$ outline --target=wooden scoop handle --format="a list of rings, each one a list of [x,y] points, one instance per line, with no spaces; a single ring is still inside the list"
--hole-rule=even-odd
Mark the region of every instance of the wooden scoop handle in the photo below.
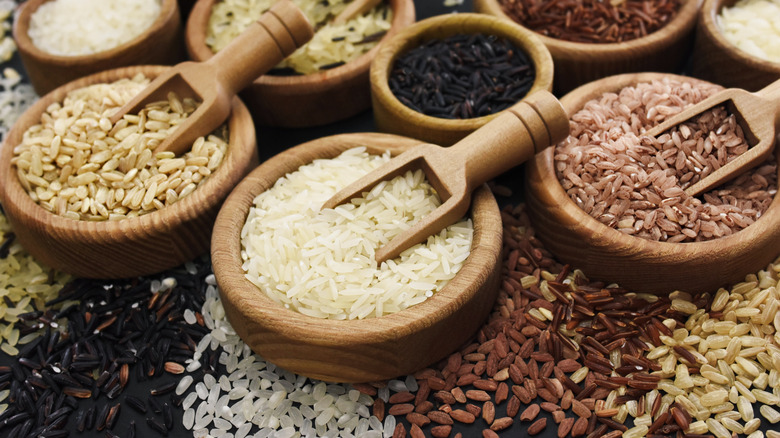
[[[220,83],[228,94],[233,95],[247,86],[258,77],[269,70],[313,37],[313,29],[305,15],[290,1],[278,1],[272,7],[228,45],[205,62],[215,69]]]
[[[377,6],[382,0],[354,0],[347,5],[345,9],[332,20],[332,24],[337,25],[341,25],[355,17],[363,14]]]
[[[456,163],[464,163],[469,186],[473,188],[493,178],[526,161],[540,151],[565,139],[569,133],[569,123],[567,113],[556,98],[550,92],[540,91],[529,96],[522,101],[514,105],[478,130],[473,132],[451,147],[446,149],[447,153],[456,156],[449,162]]]

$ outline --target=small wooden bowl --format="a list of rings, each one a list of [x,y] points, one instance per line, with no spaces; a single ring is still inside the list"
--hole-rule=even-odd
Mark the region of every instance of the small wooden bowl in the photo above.
[[[393,65],[398,57],[432,39],[440,39],[459,34],[476,34],[495,35],[510,41],[516,46],[523,49],[533,62],[536,73],[535,80],[527,95],[539,90],[552,91],[553,71],[553,63],[549,52],[535,34],[511,22],[482,14],[464,13],[433,17],[420,21],[400,32],[382,46],[371,66],[371,83],[372,105],[375,122],[378,130],[410,137],[445,146],[451,145],[494,118],[501,112],[469,119],[448,119],[429,116],[414,110],[401,103],[390,89],[388,81]]]
[[[45,52],[34,45],[28,34],[31,17],[41,5],[50,0],[28,0],[22,4],[13,24],[13,35],[27,75],[37,94],[41,96],[62,85],[87,75],[105,70],[134,65],[171,65],[183,60],[184,56],[181,18],[177,0],[162,0],[160,16],[154,22],[143,34],[128,42],[112,49],[90,55],[68,56],[55,55]]]
[[[229,149],[221,164],[200,187],[188,196],[166,208],[138,217],[116,221],[94,222],[68,219],[47,211],[31,199],[19,182],[16,170],[10,165],[14,147],[21,142],[23,133],[32,125],[39,123],[41,115],[51,103],[61,102],[68,91],[92,84],[109,82],[143,73],[151,78],[166,70],[166,66],[131,66],[94,74],[67,84],[42,97],[20,117],[8,134],[0,152],[0,201],[19,241],[31,254],[46,265],[81,277],[100,278],[119,278],[150,274],[177,266],[208,251],[212,227],[222,202],[242,177],[259,162],[253,122],[248,111],[238,98],[234,99],[229,125]]]
[[[549,148],[530,161],[527,170],[526,200],[538,237],[563,262],[582,269],[588,277],[617,283],[634,291],[664,294],[677,290],[693,293],[706,291],[713,292],[719,287],[741,281],[746,274],[762,269],[776,258],[780,250],[780,199],[776,196],[769,208],[754,224],[732,235],[708,241],[683,243],[656,242],[628,235],[602,224],[571,201],[561,186],[554,168],[554,148]],[[606,92],[617,92],[625,87],[669,76],[685,81],[697,83],[697,79],[657,73],[619,74],[580,87],[560,99],[570,115],[581,109],[586,102]]]
[[[744,52],[726,39],[717,25],[716,18],[724,7],[732,7],[738,0],[705,0],[699,13],[694,50],[692,58],[692,75],[722,85],[728,88],[736,87],[752,91],[757,91],[780,78],[780,63],[759,58]]]
[[[395,154],[421,143],[417,140],[387,134],[360,133],[334,135],[305,143],[287,150],[264,162],[240,183],[226,201],[215,223],[211,252],[213,265],[226,314],[237,333],[253,350],[272,362],[292,372],[323,380],[347,382],[373,381],[408,374],[447,356],[469,338],[484,321],[493,305],[498,289],[502,228],[498,206],[489,189],[484,185],[473,193],[471,214],[475,230],[471,253],[461,270],[444,288],[425,301],[402,311],[377,318],[339,321],[314,318],[285,308],[273,301],[261,290],[246,279],[242,266],[240,234],[255,196],[270,187],[281,177],[318,158],[333,158],[345,150],[356,146],[366,146],[371,153],[382,153],[388,150]]]
[[[581,85],[606,76],[623,73],[649,71],[674,72],[680,70],[684,65],[690,53],[699,0],[683,0],[684,2],[676,16],[662,28],[642,38],[620,43],[594,44],[570,42],[537,34],[550,51],[555,64],[554,86],[556,95],[561,95]],[[504,13],[498,0],[474,0],[474,10],[515,21]]]
[[[412,0],[388,0],[394,13],[391,27],[378,45],[359,57],[339,67],[311,74],[286,76],[262,75],[241,93],[242,99],[250,109],[257,123],[262,125],[292,128],[326,125],[355,115],[370,108],[369,65],[382,44],[403,28],[415,22],[415,8]],[[186,25],[185,41],[189,56],[196,61],[203,61],[214,55],[205,42],[209,18],[214,4],[219,0],[199,0],[195,3]]]

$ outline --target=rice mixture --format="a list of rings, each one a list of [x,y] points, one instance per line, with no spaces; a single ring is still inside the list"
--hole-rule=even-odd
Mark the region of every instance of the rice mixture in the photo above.
[[[332,209],[321,210],[321,205],[340,189],[389,160],[389,155],[369,155],[363,147],[344,151],[338,158],[316,160],[281,178],[269,189],[256,197],[241,234],[243,266],[247,278],[277,302],[289,308],[314,317],[334,319],[359,319],[390,314],[422,302],[444,287],[459,271],[470,252],[473,230],[472,219],[464,219],[402,253],[399,257],[376,266],[375,250],[440,205],[440,200],[426,180],[422,171],[410,172],[378,185],[366,196]]]

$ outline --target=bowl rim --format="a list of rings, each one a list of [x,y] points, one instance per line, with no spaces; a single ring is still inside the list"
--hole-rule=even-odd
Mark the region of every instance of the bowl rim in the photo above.
[[[431,17],[415,23],[402,30],[383,45],[372,62],[370,71],[373,100],[380,99],[399,117],[418,124],[440,130],[470,131],[478,128],[499,115],[502,111],[479,117],[464,119],[449,119],[430,116],[414,110],[403,104],[390,89],[388,81],[391,69],[398,57],[418,46],[420,42],[430,40],[429,34],[451,29],[454,34],[462,32],[464,27],[478,27],[488,33],[510,40],[515,45],[524,50],[534,64],[535,76],[532,86],[521,100],[539,90],[549,91],[553,84],[554,65],[552,56],[537,34],[509,20],[481,13],[459,13]]]
[[[722,9],[729,3],[733,6],[738,0],[704,0],[699,13],[699,27],[704,34],[708,36],[711,42],[720,50],[728,53],[739,61],[745,64],[747,68],[772,71],[780,75],[780,61],[773,61],[757,57],[744,51],[726,39],[717,22],[717,17]]]
[[[377,43],[373,48],[356,58],[342,65],[329,69],[303,75],[262,75],[253,81],[253,85],[271,87],[286,90],[290,94],[296,94],[292,91],[304,86],[309,93],[329,89],[334,82],[339,82],[359,76],[367,71],[373,58],[381,46],[401,28],[406,26],[407,21],[414,22],[415,18],[415,8],[412,0],[389,0],[394,13],[390,28]],[[205,42],[206,31],[204,30],[207,25],[213,5],[220,0],[198,0],[193,7],[186,24],[185,33],[186,48],[190,57],[196,61],[204,61],[214,54]]]
[[[702,241],[676,243],[664,241],[654,241],[626,234],[604,224],[591,216],[570,200],[560,183],[554,168],[555,147],[551,147],[536,156],[529,164],[535,167],[543,181],[555,181],[556,184],[533,185],[539,186],[557,200],[561,200],[560,209],[573,220],[598,230],[599,234],[609,236],[611,242],[617,242],[619,248],[632,247],[652,257],[667,256],[671,253],[685,253],[689,252],[704,253],[720,250],[726,247],[733,248],[748,248],[754,243],[749,239],[743,239],[746,235],[759,230],[763,231],[770,228],[769,222],[772,217],[780,218],[780,193],[776,193],[765,213],[752,224],[728,236]],[[691,83],[710,83],[701,79],[669,73],[644,72],[646,73],[627,73],[610,76],[585,84],[571,91],[560,99],[565,109],[579,102],[584,103],[603,93],[615,91],[638,83],[661,79],[668,77]],[[594,244],[592,236],[584,236],[585,244]],[[598,90],[605,84],[610,84],[610,90]],[[780,149],[778,149],[775,156],[780,158]],[[573,114],[582,108],[577,109],[569,114]],[[780,165],[777,172],[780,176]]]
[[[20,6],[19,12],[14,17],[12,32],[19,49],[40,62],[68,66],[87,65],[110,61],[119,54],[143,49],[143,44],[154,39],[160,34],[165,32],[171,20],[178,19],[179,9],[178,0],[161,0],[161,7],[159,16],[155,19],[149,27],[136,37],[116,47],[91,54],[69,56],[48,53],[34,44],[28,33],[29,25],[32,14],[43,4],[53,0],[28,0]]]
[[[242,264],[240,234],[256,195],[272,186],[279,178],[316,158],[332,158],[351,147],[365,146],[370,153],[381,153],[388,150],[395,154],[409,147],[424,143],[419,140],[387,133],[347,133],[323,137],[300,144],[284,151],[262,163],[237,185],[222,207],[215,223],[212,239],[211,255],[214,272],[222,297],[232,303],[239,296],[256,300],[260,304],[248,316],[245,309],[240,309],[244,316],[276,333],[291,326],[296,328],[294,333],[284,332],[285,337],[324,347],[374,343],[379,340],[398,339],[447,319],[466,303],[478,295],[481,287],[490,277],[484,272],[499,262],[502,240],[501,230],[489,228],[491,215],[500,216],[496,200],[485,184],[474,192],[472,205],[481,208],[476,217],[472,214],[474,225],[474,238],[470,255],[456,276],[441,290],[421,303],[381,317],[347,320],[322,319],[306,315],[278,304],[258,287],[246,279]],[[241,220],[229,217],[236,212],[240,214]],[[369,135],[375,143],[364,142]],[[383,324],[376,324],[380,319]]]
[[[0,168],[0,200],[7,212],[10,208],[7,204],[9,199],[17,200],[15,210],[18,214],[17,220],[43,227],[53,235],[93,243],[119,242],[130,236],[150,230],[162,228],[171,230],[186,223],[216,205],[232,187],[224,187],[234,177],[231,173],[236,164],[249,159],[253,152],[233,146],[247,143],[254,134],[254,127],[251,122],[242,127],[237,124],[239,119],[252,121],[248,110],[238,98],[233,98],[228,128],[228,150],[218,168],[199,186],[189,195],[169,206],[140,216],[111,221],[94,221],[69,219],[48,211],[32,199],[23,188],[10,162],[14,154],[13,150],[29,127],[16,122],[9,131],[0,149],[0,158],[3,164]],[[92,74],[58,87],[40,98],[20,116],[20,121],[35,114],[36,125],[41,115],[52,102],[61,102],[69,91],[93,84],[132,77],[141,72],[151,79],[170,67],[157,65],[142,65],[123,67]]]
[[[616,53],[627,53],[647,50],[671,38],[676,40],[695,24],[696,18],[701,0],[683,0],[678,12],[667,24],[655,31],[642,37],[622,42],[612,43],[582,43],[563,40],[539,34],[519,23],[506,14],[502,9],[497,0],[473,0],[491,14],[499,16],[511,21],[530,31],[534,32],[555,55],[588,51],[593,57],[606,56]]]

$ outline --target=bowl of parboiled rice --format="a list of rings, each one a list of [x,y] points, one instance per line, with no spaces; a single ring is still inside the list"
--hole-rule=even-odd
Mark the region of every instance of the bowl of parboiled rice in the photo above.
[[[608,279],[638,292],[665,293],[681,290],[692,293],[710,291],[739,281],[748,273],[762,268],[776,258],[780,247],[780,203],[777,199],[778,157],[776,153],[763,163],[719,187],[692,198],[683,190],[707,173],[748,149],[750,145],[739,119],[729,113],[726,107],[715,108],[653,139],[642,135],[647,129],[721,89],[718,85],[693,78],[661,73],[637,73],[608,77],[580,87],[560,99],[570,116],[571,134],[565,141],[537,155],[527,168],[527,203],[539,238],[562,261],[575,264],[593,279]]]
[[[227,316],[239,336],[259,355],[292,372],[329,381],[354,382],[373,381],[411,373],[443,358],[472,336],[490,311],[498,291],[501,239],[501,221],[497,203],[486,185],[474,192],[469,216],[377,267],[373,252],[390,237],[436,206],[438,200],[421,171],[408,173],[378,186],[364,197],[333,209],[321,210],[323,202],[348,183],[406,149],[422,143],[418,140],[389,134],[359,133],[325,137],[293,147],[264,162],[240,183],[226,201],[215,223],[211,252],[213,266]]]
[[[334,0],[326,3],[316,0],[294,0],[295,4],[306,14],[316,29],[313,39],[269,72],[261,76],[242,92],[242,99],[250,109],[257,123],[268,126],[291,127],[319,126],[348,118],[368,109],[370,105],[369,66],[382,42],[415,21],[415,8],[412,0],[389,0],[381,2],[374,8],[341,24],[332,23],[333,19],[349,4],[351,0]],[[209,58],[270,7],[272,0],[197,0],[187,21],[185,39],[188,54],[194,60],[203,61]]]
[[[259,162],[253,121],[248,111],[237,97],[233,102],[230,118],[209,136],[198,138],[188,152],[179,156],[169,152],[153,154],[154,146],[175,126],[174,113],[194,110],[187,100],[170,98],[137,115],[129,114],[112,126],[106,115],[146,87],[149,81],[169,67],[162,66],[131,66],[97,73],[68,83],[43,96],[22,114],[7,135],[0,152],[3,168],[0,172],[0,202],[18,240],[26,250],[47,266],[82,277],[97,278],[123,278],[150,274],[177,266],[207,252],[213,224],[221,204],[238,181]]]

